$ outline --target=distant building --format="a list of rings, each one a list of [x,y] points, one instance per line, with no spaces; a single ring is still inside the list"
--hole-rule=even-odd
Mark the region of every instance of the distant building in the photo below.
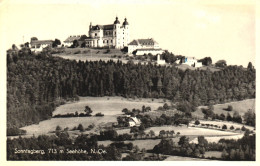
[[[130,117],[129,120],[129,126],[131,127],[136,126],[140,126],[141,122],[138,118],[134,117]]]
[[[159,45],[154,39],[150,38],[151,39],[138,39],[134,40],[128,44],[128,53],[138,55],[150,54],[149,53],[153,55],[162,54],[163,52],[163,51],[159,46]]]
[[[78,40],[82,37],[79,35],[75,35],[73,36],[69,36],[64,42],[63,40],[63,45],[66,47],[70,47],[73,43],[74,40]]]
[[[192,67],[202,67],[202,62],[198,62],[196,58],[194,57],[183,57],[185,58],[181,59],[181,63],[184,64],[188,65]]]
[[[157,64],[160,65],[165,65],[166,64],[165,60],[161,59],[161,55],[158,54],[157,57]]]
[[[39,40],[36,38],[31,38],[30,47],[31,45],[31,51],[39,52],[43,50],[43,48],[45,48],[49,46],[52,47],[52,45],[54,41],[52,40]]]

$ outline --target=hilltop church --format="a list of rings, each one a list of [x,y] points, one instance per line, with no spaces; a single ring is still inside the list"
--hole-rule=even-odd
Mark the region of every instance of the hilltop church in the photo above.
[[[121,49],[127,46],[129,42],[129,22],[128,24],[126,17],[121,25],[117,16],[113,24],[105,25],[92,25],[92,23],[91,22],[89,26],[88,37],[84,38],[85,44],[86,42],[86,47],[105,47]],[[65,40],[64,43],[66,43],[66,46],[73,44],[74,39],[75,41],[75,36],[71,36]],[[79,38],[82,36],[78,36]]]

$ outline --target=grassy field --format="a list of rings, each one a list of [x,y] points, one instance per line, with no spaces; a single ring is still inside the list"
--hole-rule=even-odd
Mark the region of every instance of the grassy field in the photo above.
[[[222,70],[213,66],[205,66],[198,68],[192,67],[186,64],[179,64],[181,65],[177,65],[176,67],[182,70],[190,69],[191,70],[209,70],[213,72]]]
[[[78,113],[84,112],[85,105],[88,105],[93,111],[92,116],[99,112],[103,113],[106,116],[100,117],[94,117],[96,116],[88,117],[82,117],[60,118],[53,118],[49,120],[42,121],[38,124],[31,125],[20,128],[27,131],[27,135],[35,135],[46,134],[50,132],[55,130],[57,125],[63,128],[63,129],[67,127],[71,129],[81,124],[86,128],[91,124],[95,124],[95,128],[85,133],[91,132],[95,133],[95,132],[99,133],[98,128],[104,126],[108,123],[117,122],[117,116],[122,115],[122,109],[125,108],[131,109],[135,108],[137,109],[141,109],[143,105],[150,106],[152,110],[156,110],[159,106],[163,106],[164,102],[162,99],[153,99],[155,100],[149,99],[128,99],[120,97],[80,97],[80,101],[65,104],[58,107],[53,113],[53,115],[61,114],[74,113],[78,110]],[[72,132],[69,134],[76,134],[80,132]],[[129,128],[128,131],[129,133]]]
[[[228,130],[229,130],[229,129],[232,125],[235,129],[238,128],[242,128],[242,126],[244,126],[250,130],[252,130],[255,128],[251,126],[250,126],[237,123],[225,121],[216,121],[204,120],[200,120],[200,123],[203,124],[210,124],[217,125],[221,127],[224,125],[226,125]],[[193,123],[195,122],[190,122]]]
[[[174,130],[175,134],[178,132],[180,132],[180,135],[195,136],[201,136],[199,135],[208,136],[220,136],[233,135],[237,135],[237,133],[226,131],[222,131],[210,129],[198,128],[183,126],[182,127],[178,126],[162,126],[158,127],[154,127],[148,128],[144,131],[148,133],[151,129],[152,130],[155,132],[155,135],[159,135],[159,133],[161,130],[165,130],[165,131],[169,130]]]
[[[243,116],[245,112],[247,112],[248,109],[253,109],[251,110],[255,111],[255,99],[247,99],[245,100],[233,102],[222,104],[218,104],[214,105],[214,111],[212,112],[219,114],[223,113],[223,114],[227,115],[228,112],[229,112],[232,116],[234,111],[238,111],[241,116]],[[196,109],[198,110],[194,112],[193,115],[198,117],[203,119],[204,115],[201,110],[201,108],[207,108],[207,106],[200,106]],[[233,107],[233,111],[225,111],[224,109],[225,109],[229,106],[227,105],[231,105]]]
[[[86,128],[90,125],[94,123],[96,127],[105,123],[112,122],[116,122],[116,116],[105,116],[103,117],[82,117],[62,118],[53,118],[49,120],[42,121],[38,124],[31,125],[24,127],[20,128],[27,131],[27,135],[35,135],[46,134],[52,131],[55,131],[57,125],[58,125],[63,129],[67,127],[70,129],[71,129],[76,126],[76,127],[80,124],[82,124],[84,128]],[[92,131],[93,132],[95,131],[95,127]]]
[[[78,110],[78,113],[84,112],[85,106],[89,106],[92,110],[93,111],[92,115],[94,115],[99,112],[103,113],[105,115],[122,115],[122,109],[126,108],[130,110],[134,109],[133,108],[141,110],[143,105],[148,106],[150,106],[152,110],[156,110],[159,106],[163,106],[164,103],[162,99],[154,99],[152,102],[152,99],[134,99],[136,100],[119,97],[80,97],[80,100],[77,102],[66,104],[59,107],[53,112],[53,115],[61,114],[74,113]]]
[[[134,147],[135,146],[137,145],[140,149],[144,149],[143,148],[147,150],[153,149],[155,145],[159,144],[161,140],[162,139],[154,139],[156,140],[150,139],[146,139],[148,140],[138,140],[128,141],[124,141],[125,143],[129,143],[129,142],[133,143]],[[112,143],[113,142],[108,140],[106,141],[98,141],[98,142],[99,145],[104,144],[102,145],[106,146]],[[179,140],[178,136],[177,138],[172,138],[173,142],[175,142],[177,144]]]
[[[209,151],[205,152],[204,156],[207,158],[208,157],[212,157],[221,158],[221,156],[222,152],[218,151]]]
[[[163,161],[214,161],[212,160],[206,159],[194,158],[188,157],[174,156],[169,156]]]

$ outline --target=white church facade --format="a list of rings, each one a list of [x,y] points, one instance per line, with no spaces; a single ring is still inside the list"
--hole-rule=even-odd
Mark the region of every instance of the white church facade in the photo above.
[[[85,38],[86,44],[87,46],[92,47],[113,47],[119,49],[123,48],[127,46],[129,41],[129,22],[128,24],[126,17],[123,22],[121,26],[119,19],[118,21],[118,17],[116,17],[116,19],[113,24],[105,25],[97,25],[93,26],[91,22],[89,28],[89,36],[86,40]]]

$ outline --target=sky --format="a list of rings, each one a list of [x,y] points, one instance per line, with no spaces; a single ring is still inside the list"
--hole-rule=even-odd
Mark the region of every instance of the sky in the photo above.
[[[246,67],[250,61],[255,65],[256,46],[255,39],[256,14],[254,1],[222,0],[196,0],[192,1],[184,0],[144,0],[120,1],[116,0],[98,1],[74,1],[61,1],[57,0],[49,1],[36,1],[31,0],[19,1],[10,0],[1,2],[0,19],[0,34],[4,39],[2,41],[5,49],[10,48],[12,44],[18,45],[24,42],[29,42],[31,37],[36,37],[40,40],[45,40],[58,38],[63,42],[69,35],[79,35],[88,34],[88,28],[91,21],[92,25],[101,24],[112,24],[117,16],[122,24],[124,18],[126,17],[130,25],[130,39],[147,38],[152,38],[156,40],[163,49],[166,49],[176,55],[181,55],[198,58],[197,59],[210,56],[214,62],[224,59],[231,65],[242,65]]]

